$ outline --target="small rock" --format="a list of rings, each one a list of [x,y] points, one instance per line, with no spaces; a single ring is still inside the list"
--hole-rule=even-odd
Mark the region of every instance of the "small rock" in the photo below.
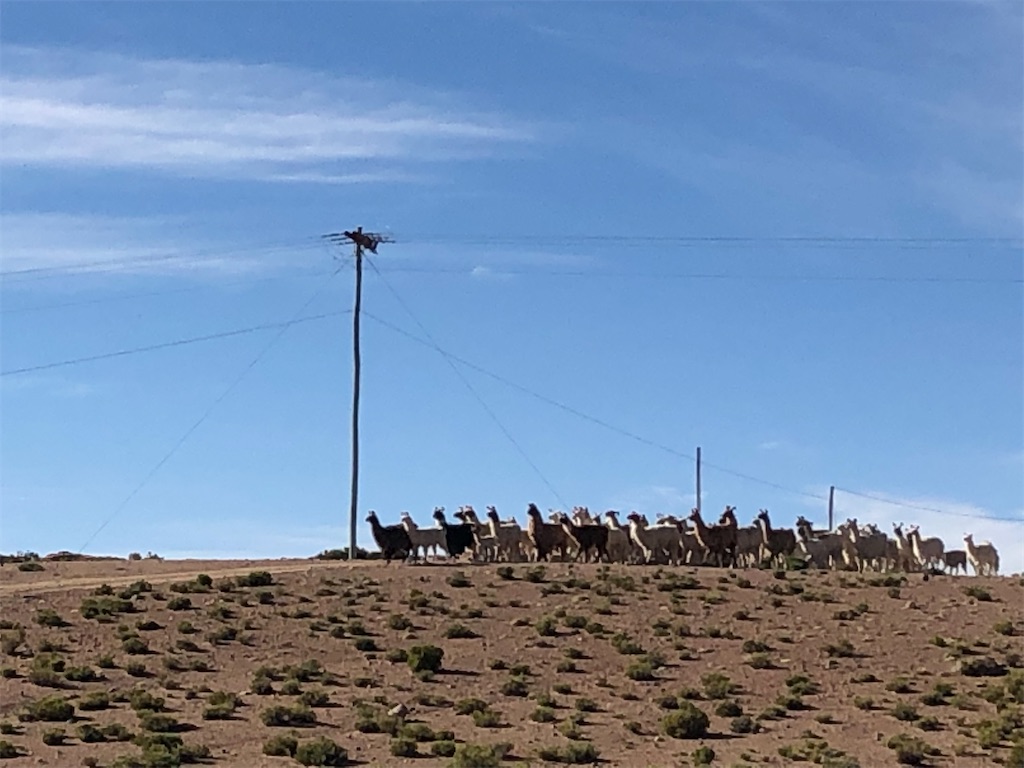
[[[408,714],[409,710],[405,705],[400,703],[388,711],[389,715],[397,717],[403,717]]]

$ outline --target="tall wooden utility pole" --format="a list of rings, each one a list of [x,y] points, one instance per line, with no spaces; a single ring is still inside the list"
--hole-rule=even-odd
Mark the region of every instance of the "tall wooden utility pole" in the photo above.
[[[701,448],[699,445],[696,450],[696,507],[699,514],[702,510],[701,494]]]
[[[828,528],[830,532],[834,530],[834,502],[835,486],[830,486],[828,500]]]
[[[322,237],[338,244],[353,243],[355,247],[355,296],[353,314],[353,376],[351,430],[351,482],[349,528],[349,561],[354,561],[357,554],[358,482],[359,464],[359,443],[358,436],[361,369],[360,332],[360,322],[362,286],[362,265],[364,248],[375,255],[378,244],[385,242],[392,242],[391,239],[376,233],[363,232],[362,226],[355,230],[329,234]]]

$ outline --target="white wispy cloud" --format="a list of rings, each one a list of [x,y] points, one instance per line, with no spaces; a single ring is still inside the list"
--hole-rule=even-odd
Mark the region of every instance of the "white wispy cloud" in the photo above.
[[[526,142],[536,138],[536,128],[501,115],[472,109],[450,94],[426,91],[392,82],[340,77],[272,64],[132,58],[115,54],[69,49],[5,46],[3,75],[0,79],[0,132],[3,138],[2,163],[21,166],[149,169],[189,176],[243,178],[285,182],[347,183],[377,181],[403,181],[422,175],[409,169],[426,163],[477,158],[491,154],[496,146]]]
[[[292,268],[303,263],[299,252],[307,251],[313,259],[323,260],[324,246],[311,237],[308,241],[271,244],[221,243],[199,240],[192,235],[185,219],[170,217],[138,217],[73,214],[43,211],[0,212],[0,224],[3,230],[3,248],[0,254],[0,270],[5,274],[4,285],[6,289],[39,287],[35,278],[49,274],[184,275],[211,277],[269,271],[279,266]]]
[[[1024,509],[1000,514],[968,502],[924,496],[918,497],[903,497],[883,492],[864,492],[869,495],[912,506],[903,507],[882,501],[843,493],[837,490],[835,498],[835,519],[837,524],[849,518],[856,518],[859,524],[874,523],[881,530],[892,536],[893,524],[919,525],[923,537],[937,536],[942,539],[947,549],[965,549],[963,538],[966,533],[973,533],[975,542],[992,541],[998,548],[1001,560],[1000,573],[1024,573]],[[946,514],[914,508],[922,507],[943,510]],[[993,519],[997,517],[1017,520]]]
[[[901,227],[901,209],[925,206],[985,235],[1018,236],[1024,223],[1024,114],[1022,107],[1020,4],[995,2],[954,15],[939,13],[925,3],[911,19],[895,13],[882,24],[840,24],[808,4],[748,4],[725,20],[713,13],[676,18],[644,18],[628,12],[598,10],[553,34],[544,28],[539,10],[524,24],[551,41],[588,55],[615,61],[659,84],[678,77],[684,100],[696,70],[726,92],[736,89],[728,108],[743,109],[757,129],[749,132],[743,122],[717,123],[699,103],[673,116],[671,129],[658,126],[659,107],[600,123],[608,142],[643,164],[717,199],[749,195],[751,190],[772,190],[754,201],[784,229],[806,227],[809,221],[832,232],[842,232],[854,222],[865,222],[875,235]],[[902,39],[899,53],[892,52],[895,37]],[[828,46],[816,45],[827,32]]]

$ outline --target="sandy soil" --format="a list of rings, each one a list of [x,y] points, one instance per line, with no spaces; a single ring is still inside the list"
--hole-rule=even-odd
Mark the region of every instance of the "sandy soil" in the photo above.
[[[44,571],[26,574],[10,563],[0,569],[0,615],[8,641],[24,627],[25,640],[0,658],[0,719],[21,755],[4,764],[76,766],[93,757],[100,766],[142,751],[130,742],[82,743],[80,726],[119,723],[139,734],[140,716],[116,694],[141,687],[163,697],[186,745],[207,745],[215,766],[298,766],[292,758],[264,756],[264,742],[293,729],[263,724],[261,713],[275,704],[296,705],[301,691],[324,691],[330,705],[314,707],[317,724],[294,730],[301,742],[323,735],[344,746],[354,764],[443,766],[452,758],[433,756],[429,740],[417,745],[418,757],[393,757],[391,735],[356,730],[375,705],[386,729],[386,709],[401,703],[410,709],[403,722],[453,732],[457,744],[511,744],[504,764],[542,765],[541,749],[591,743],[606,766],[691,766],[701,746],[714,750],[713,766],[768,765],[815,764],[870,767],[898,765],[889,738],[904,732],[938,751],[923,764],[938,766],[1011,765],[1012,737],[1024,737],[1019,711],[1024,643],[1024,586],[1019,578],[911,577],[899,588],[879,574],[777,574],[767,571],[549,564],[530,582],[530,565],[513,565],[511,577],[498,566],[395,565],[306,561],[142,561],[44,563]],[[153,588],[133,599],[134,611],[105,622],[82,617],[83,604],[104,583],[119,592],[142,578]],[[681,702],[691,702],[709,716],[709,733],[702,739],[673,739],[660,724]],[[389,660],[388,653],[424,643],[444,648],[443,670],[431,680],[419,680],[407,664]],[[320,679],[290,684],[282,674],[266,696],[251,692],[257,668],[296,666],[316,659],[327,673]],[[29,704],[52,694],[76,703],[74,722],[18,722]],[[37,671],[54,651],[68,668],[88,665],[104,678],[94,682],[73,682]],[[479,725],[450,705],[466,698],[479,698],[500,714],[497,727]],[[229,720],[204,720],[210,692],[240,693],[241,703]],[[976,677],[962,675],[960,664],[986,657],[1009,666],[1008,676]],[[255,570],[273,574],[270,587],[227,587],[228,583]],[[96,690],[111,693],[110,708],[86,711],[76,706]],[[122,641],[134,633],[147,643],[150,652],[130,656]],[[66,744],[47,747],[41,736],[56,727],[67,731]],[[209,591],[181,593],[202,572],[214,581]],[[715,674],[726,676],[734,692],[713,691]],[[454,624],[470,629],[477,637],[448,638]],[[642,676],[651,661],[653,681],[630,679],[627,667]],[[537,695],[551,696],[555,707],[538,711]],[[171,610],[171,600],[185,596],[192,608]],[[67,624],[42,626],[50,610]],[[128,674],[129,663],[145,665],[145,677]],[[102,669],[96,663],[108,654],[116,666]],[[379,650],[358,650],[368,636]],[[575,717],[577,741],[565,737]],[[528,674],[512,675],[514,665],[527,665]],[[185,620],[197,631],[181,633]],[[629,649],[622,632],[640,648]],[[934,695],[937,684],[952,688]]]

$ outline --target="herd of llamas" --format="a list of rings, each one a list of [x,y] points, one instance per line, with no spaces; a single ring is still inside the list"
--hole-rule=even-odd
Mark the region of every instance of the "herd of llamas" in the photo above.
[[[717,522],[709,525],[695,507],[686,519],[663,515],[652,525],[645,516],[632,511],[623,523],[612,509],[595,519],[586,507],[576,506],[570,515],[551,510],[546,521],[536,504],[529,504],[525,528],[513,518],[501,519],[493,506],[486,507],[486,521],[480,520],[472,506],[461,506],[455,515],[459,523],[448,523],[444,507],[434,508],[432,527],[421,527],[404,511],[399,524],[383,526],[372,510],[367,517],[375,541],[388,563],[393,559],[412,560],[431,558],[459,559],[466,556],[477,562],[532,562],[559,559],[641,564],[704,565],[731,567],[784,566],[795,561],[817,569],[936,571],[968,574],[968,563],[977,575],[998,575],[999,554],[991,542],[974,542],[972,534],[964,534],[965,549],[948,549],[939,537],[924,538],[917,527],[894,523],[891,537],[872,524],[860,525],[855,518],[847,520],[832,531],[815,530],[803,516],[796,519],[795,528],[773,528],[768,511],[762,508],[749,526],[739,526],[734,507],[727,506]]]

